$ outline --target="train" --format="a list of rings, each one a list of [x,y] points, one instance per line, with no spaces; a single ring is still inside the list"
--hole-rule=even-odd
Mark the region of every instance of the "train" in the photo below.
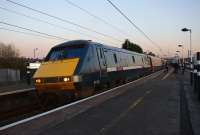
[[[45,59],[35,73],[33,77],[36,91],[39,96],[43,96],[49,94],[59,96],[66,96],[71,99],[76,98],[82,98],[87,97],[91,95],[97,90],[103,87],[108,88],[129,82],[139,77],[147,75],[151,73],[162,69],[164,65],[164,61],[160,58],[138,53],[115,47],[108,46],[100,43],[94,42],[90,40],[75,40],[71,41],[65,42],[51,48]]]

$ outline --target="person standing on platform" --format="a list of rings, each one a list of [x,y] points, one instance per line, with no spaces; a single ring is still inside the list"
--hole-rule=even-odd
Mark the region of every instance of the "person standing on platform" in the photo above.
[[[185,68],[185,63],[183,63],[182,66],[182,73],[184,76]]]
[[[168,68],[168,63],[166,61],[165,66],[166,72],[168,72],[169,68],[168,70],[169,66]]]
[[[30,71],[27,71],[26,77],[27,81],[27,84],[30,85],[31,85],[31,78]]]

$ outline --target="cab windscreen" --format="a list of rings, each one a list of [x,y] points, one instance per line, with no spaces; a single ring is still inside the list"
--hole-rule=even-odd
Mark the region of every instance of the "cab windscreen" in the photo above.
[[[73,47],[69,46],[71,47],[54,48],[53,48],[47,56],[45,60],[46,61],[52,61],[65,59],[74,58],[81,58],[81,57],[83,54],[83,49],[85,49],[81,46],[80,46],[76,47],[78,46]]]

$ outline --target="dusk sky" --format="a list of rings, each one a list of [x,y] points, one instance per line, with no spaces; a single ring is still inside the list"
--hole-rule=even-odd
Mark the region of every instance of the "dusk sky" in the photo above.
[[[121,45],[126,38],[130,39],[133,42],[138,44],[146,51],[151,51],[161,56],[165,55],[174,56],[177,50],[182,50],[177,46],[181,43],[184,47],[184,52],[185,56],[189,47],[189,32],[182,32],[181,29],[185,27],[192,29],[192,38],[193,52],[200,51],[200,0],[112,0],[112,2],[118,6],[126,15],[156,43],[162,48],[163,53],[147,39],[128,22],[105,0],[69,0],[94,15],[99,17],[118,29],[114,28],[91,16],[77,8],[71,5],[65,0],[13,0],[13,1],[55,16],[72,22],[99,32],[110,36],[105,37],[93,32],[88,31],[62,21],[57,20],[16,5],[4,0],[0,0],[0,22],[3,22],[37,31],[71,40],[82,39],[91,40],[112,46],[121,47]],[[35,33],[10,26],[0,23],[0,42],[7,43],[5,44],[12,43],[20,50],[21,56],[29,57],[33,57],[33,52],[34,48],[38,48],[37,55],[39,57],[44,57],[52,46],[68,40],[42,37]],[[43,22],[38,21],[6,11],[7,10],[11,10],[31,17],[37,19],[43,20]],[[8,29],[23,32],[25,33],[20,33],[8,31]],[[45,21],[54,25],[53,26],[44,22]],[[27,35],[26,33],[34,34],[36,35]],[[70,31],[69,29],[73,30],[75,31]]]

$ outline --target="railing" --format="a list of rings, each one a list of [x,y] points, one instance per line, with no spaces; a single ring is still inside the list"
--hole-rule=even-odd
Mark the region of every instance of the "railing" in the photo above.
[[[195,61],[192,63],[194,64],[193,67],[195,68],[191,69],[191,75],[190,80],[191,84],[193,87],[194,93],[198,96],[199,102],[200,100],[200,52],[197,52],[196,55]]]

